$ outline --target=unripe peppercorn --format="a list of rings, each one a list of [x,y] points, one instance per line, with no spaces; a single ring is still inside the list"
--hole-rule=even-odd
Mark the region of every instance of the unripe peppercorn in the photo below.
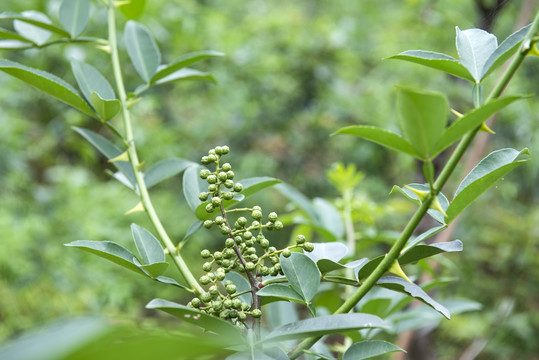
[[[220,318],[225,320],[226,319],[229,317],[229,310],[226,309],[222,311],[219,314],[219,316]]]
[[[266,276],[270,274],[270,271],[268,267],[264,266],[263,266],[261,267],[260,268],[260,273],[262,276]]]
[[[206,220],[205,222],[204,220],[203,226],[208,229],[210,229],[212,227],[213,223],[214,222],[210,220]]]
[[[280,272],[276,269],[274,268],[276,267],[272,267],[268,270],[270,270],[270,275],[273,276],[277,276],[279,273]]]
[[[266,225],[267,230],[271,230],[269,231],[273,230],[274,226],[275,225],[271,222],[267,222]]]
[[[275,252],[276,250],[276,248],[272,246],[273,247],[269,247],[268,249],[268,253],[271,254]]]
[[[205,192],[201,192],[198,197],[200,201],[206,201],[208,199],[209,195],[209,193]]]
[[[221,155],[222,153],[222,147],[220,146],[216,146],[214,149],[215,154]]]
[[[215,210],[215,207],[210,203],[208,204],[207,204],[205,208],[206,212],[211,213]]]
[[[232,308],[233,306],[233,301],[231,299],[227,299],[223,301],[223,306],[228,309]]]
[[[234,294],[237,290],[236,286],[233,284],[229,285],[228,284],[225,288],[226,292],[229,294]]]
[[[224,182],[227,180],[227,176],[226,172],[221,171],[221,172],[218,173],[218,177],[219,181]]]
[[[219,227],[221,234],[226,235],[230,232],[229,231],[228,227],[224,224],[220,225]]]
[[[249,260],[252,262],[256,262],[258,260],[258,256],[256,254],[252,254],[249,256]]]
[[[223,199],[228,200],[232,200],[234,197],[234,193],[232,192],[223,192],[222,195]]]
[[[217,216],[214,221],[217,225],[220,225],[224,223],[225,221],[225,219],[221,216]]]
[[[207,169],[202,169],[200,172],[200,178],[205,179],[212,173]]]
[[[222,260],[223,258],[223,254],[221,252],[217,251],[215,252],[214,253],[214,258],[217,260]]]
[[[232,301],[233,303],[233,308],[238,309],[240,309],[242,307],[242,303],[240,299],[236,298]]]
[[[308,242],[305,242],[303,246],[304,250],[308,252],[312,252],[314,249],[314,245],[312,243]]]
[[[216,207],[220,205],[221,201],[220,197],[213,197],[211,201],[212,205]]]
[[[259,222],[255,220],[255,222],[254,220],[251,224],[251,227],[255,228],[259,228],[260,226],[260,222]]]
[[[214,154],[210,154],[209,156],[208,154],[208,159],[210,163],[215,162],[216,162],[218,157]]]
[[[269,244],[269,240],[264,238],[260,241],[260,245],[263,249],[268,248]]]
[[[291,256],[291,252],[290,249],[284,249],[282,253],[282,255],[286,258],[290,257]]]
[[[274,265],[274,268],[278,271],[282,270],[281,269],[281,265],[282,264],[278,263]]]
[[[243,233],[243,237],[247,240],[251,239],[252,237],[253,239],[253,236],[251,232],[250,231],[246,231]]]
[[[208,152],[209,155],[214,154],[212,155],[216,155],[215,147],[214,149],[210,149]]]
[[[229,180],[224,181],[224,184],[226,188],[230,189],[234,187],[234,183],[233,180],[227,179]]]
[[[208,272],[207,276],[212,280],[210,281],[214,281],[216,278],[215,274],[211,272]]]
[[[304,235],[298,235],[296,239],[296,243],[299,244],[297,245],[305,243],[306,239]]]
[[[215,275],[217,280],[220,281],[224,280],[226,276],[226,275],[224,268],[222,272],[216,272]]]
[[[235,251],[233,249],[227,248],[224,252],[224,257],[228,259],[233,258],[235,255]]]
[[[234,179],[235,175],[235,173],[234,172],[230,170],[231,171],[227,171],[226,173],[227,177],[227,179],[231,180]]]
[[[236,310],[232,309],[230,310],[229,311],[229,317],[232,318],[237,318],[238,316],[238,312]]]
[[[268,220],[271,222],[275,222],[278,218],[278,217],[277,213],[273,212],[272,211],[269,215],[268,213]]]
[[[283,229],[283,223],[281,221],[277,221],[274,223],[275,229],[276,230],[278,231]]]
[[[213,174],[209,175],[206,179],[206,181],[210,184],[216,184],[217,182],[217,176]]]
[[[237,192],[241,192],[243,189],[243,185],[241,183],[238,183],[234,184],[234,191]]]
[[[241,226],[245,226],[247,222],[247,219],[244,217],[240,217],[237,219],[237,223]]]
[[[209,288],[209,290],[210,294],[214,295],[214,296],[218,294],[219,292],[218,287],[214,285]]]
[[[207,258],[211,257],[211,252],[207,249],[203,249],[201,252],[201,257],[206,259]]]
[[[248,271],[251,271],[255,269],[255,264],[251,262],[247,262],[245,265],[245,269]]]
[[[191,301],[191,305],[195,308],[199,308],[201,304],[201,300],[198,298],[193,298]]]
[[[270,256],[270,260],[273,265],[278,264],[279,262],[279,258],[276,256]]]
[[[211,262],[207,262],[203,264],[202,268],[205,272],[209,272],[210,271],[212,267],[212,263]]]
[[[204,292],[200,295],[200,299],[205,303],[207,303],[213,299],[213,296],[208,292]]]
[[[247,311],[250,307],[250,305],[246,303],[242,303],[241,308],[243,311]]]
[[[221,147],[221,153],[224,155],[228,154],[230,150],[228,146],[226,145],[225,145]]]
[[[254,254],[256,253],[256,249],[254,247],[250,247],[245,250],[245,254],[251,255],[249,254]]]
[[[261,317],[262,313],[260,309],[254,309],[253,311],[252,309],[251,315],[252,317],[257,318]]]
[[[262,217],[262,212],[259,210],[253,210],[251,214],[252,218],[256,220],[260,220]]]
[[[219,310],[217,311],[221,310],[223,305],[221,301],[219,300],[214,300],[216,301],[212,301],[212,308],[215,310]]]
[[[208,187],[208,189],[212,194],[216,192],[217,192],[217,185],[215,184],[210,184]]]
[[[241,312],[238,312],[238,319],[242,321],[247,319],[245,318],[247,317],[245,313]]]
[[[201,284],[206,285],[210,283],[211,282],[211,278],[210,280],[209,276],[204,275],[200,277],[200,280],[199,278]]]
[[[230,238],[227,238],[225,242],[225,246],[228,248],[232,248],[233,247],[235,242],[234,243],[234,239]]]
[[[206,165],[210,163],[210,161],[208,157],[209,156],[203,156],[201,159],[201,163]]]
[[[226,171],[230,171],[232,168],[230,163],[224,163],[221,168],[222,168],[222,170]]]
[[[251,247],[255,244],[255,240],[253,240],[252,238],[249,240],[245,241],[245,245],[249,247]]]

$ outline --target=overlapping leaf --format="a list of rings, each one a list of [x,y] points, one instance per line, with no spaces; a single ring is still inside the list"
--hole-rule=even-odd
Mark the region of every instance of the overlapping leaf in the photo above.
[[[36,88],[46,93],[84,113],[92,117],[96,117],[88,104],[79,94],[74,88],[63,80],[52,74],[44,71],[28,67],[24,65],[8,60],[0,59],[0,70],[19,79]]]
[[[73,39],[82,33],[88,23],[90,12],[90,4],[89,0],[63,0],[59,10],[59,20],[65,30],[68,31]]]
[[[408,50],[397,55],[391,56],[387,59],[395,59],[402,60],[419,64],[432,68],[443,71],[452,75],[468,80],[473,81],[474,79],[468,70],[456,59],[445,54],[430,51],[418,50]]]
[[[386,147],[390,149],[399,151],[416,157],[421,158],[410,142],[400,135],[391,131],[372,126],[362,125],[355,126],[350,126],[342,128],[331,135],[345,134],[354,135],[376,143]]]
[[[409,282],[402,278],[393,276],[385,276],[378,280],[377,285],[388,289],[408,294],[408,295],[413,297],[428,305],[448,319],[450,319],[450,314],[448,310],[444,306],[437,302],[433,299],[424,291],[418,286],[414,284]]]
[[[241,333],[240,328],[235,326],[232,324],[215,316],[209,315],[200,311],[186,306],[162,299],[154,299],[146,305],[146,309],[157,309],[168,313],[182,320],[196,325],[208,331],[210,331],[230,339],[230,346],[245,344],[245,340]]]
[[[368,314],[354,313],[349,314],[343,314],[322,316],[299,321],[284,325],[274,330],[263,339],[262,342],[270,342],[299,339],[315,336],[319,336],[368,328],[385,328],[383,320],[376,316]]]
[[[481,161],[463,180],[456,191],[454,199],[446,210],[448,223],[455,219],[457,216],[477,198],[497,181],[513,169],[524,162],[530,159],[524,155],[529,155],[528,149],[524,149],[520,152],[509,148],[495,151],[490,154]]]
[[[156,73],[152,77],[150,82],[155,83],[162,79],[163,79],[195,63],[208,58],[222,56],[225,54],[218,52],[209,50],[207,51],[203,51],[192,53],[187,54],[181,57],[169,64],[160,66]]]
[[[130,20],[126,23],[124,36],[128,54],[137,72],[146,83],[149,83],[152,77],[156,72],[161,60],[161,55],[153,37],[147,28],[143,25],[132,20]]]
[[[385,341],[379,340],[368,340],[360,342],[354,344],[347,349],[342,358],[342,360],[357,360],[370,359],[374,357],[398,351],[402,352],[406,352],[406,351],[395,345]]]
[[[303,254],[299,253],[292,253],[290,257],[287,258],[281,255],[280,261],[283,272],[292,287],[303,299],[306,303],[310,303],[313,298],[316,294],[320,285],[320,273],[315,263],[310,258]]]

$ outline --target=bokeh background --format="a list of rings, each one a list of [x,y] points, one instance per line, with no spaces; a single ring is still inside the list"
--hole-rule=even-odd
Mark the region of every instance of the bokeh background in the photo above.
[[[402,227],[413,208],[387,195],[392,186],[420,180],[421,167],[413,160],[352,137],[330,137],[331,133],[346,125],[371,124],[396,130],[395,85],[404,84],[445,92],[452,106],[462,112],[471,109],[471,88],[467,83],[432,70],[383,58],[410,49],[433,50],[455,56],[455,28],[483,27],[498,36],[499,42],[529,21],[539,6],[534,0],[493,1],[481,0],[332,1],[314,0],[226,0],[148,1],[140,19],[155,35],[166,62],[188,52],[209,49],[225,52],[226,56],[201,63],[198,69],[212,72],[220,84],[187,82],[155,88],[134,107],[138,148],[147,165],[172,156],[196,161],[215,145],[227,144],[233,149],[229,159],[239,177],[272,176],[286,181],[310,197],[338,198],[325,173],[335,163],[354,164],[365,176],[356,190],[360,232],[370,242],[382,241]],[[105,171],[110,165],[70,128],[79,125],[109,136],[100,124],[1,72],[0,91],[0,341],[6,341],[27,330],[59,318],[81,314],[96,313],[143,322],[155,316],[143,307],[153,297],[181,299],[177,291],[134,275],[89,254],[62,246],[76,239],[113,240],[133,249],[128,226],[132,221],[151,228],[143,215],[121,215],[137,203],[130,191],[115,181]],[[492,127],[497,134],[476,142],[469,161],[473,165],[493,149],[529,147],[534,158],[505,177],[468,209],[450,237],[463,240],[465,252],[444,258],[441,272],[456,279],[439,292],[470,299],[482,304],[484,310],[458,315],[427,332],[416,331],[417,359],[539,359],[539,190],[539,145],[539,104],[536,95],[512,105],[499,114]],[[99,68],[112,81],[106,53],[90,48],[72,45],[20,52],[2,51],[0,56],[51,72],[75,84],[67,58],[78,57]],[[180,240],[194,219],[182,197],[180,176],[159,185],[153,193],[160,214],[173,235]],[[539,59],[530,57],[521,68],[507,91],[526,94],[539,93]],[[36,10],[56,15],[60,1],[2,0],[0,11]],[[99,1],[94,1],[87,35],[106,36],[105,13]],[[191,239],[185,251],[193,255],[221,240],[212,233],[201,232]],[[255,200],[285,214],[288,201],[270,188]],[[139,81],[124,52],[128,87],[134,89]],[[445,191],[451,194],[464,174],[461,168]],[[487,92],[496,80],[496,74],[486,84]],[[198,256],[186,256],[195,264],[199,264]]]

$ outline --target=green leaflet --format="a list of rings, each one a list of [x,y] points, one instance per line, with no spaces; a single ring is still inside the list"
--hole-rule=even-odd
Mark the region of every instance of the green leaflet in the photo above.
[[[450,222],[484,192],[496,182],[517,166],[529,160],[529,157],[522,158],[523,155],[530,155],[527,147],[520,152],[509,148],[495,151],[490,154],[481,161],[463,180],[456,191],[455,196],[446,211],[447,215],[447,222]]]
[[[88,104],[78,93],[74,88],[63,80],[52,74],[44,71],[28,67],[24,65],[8,60],[0,59],[0,70],[21,80],[45,93],[50,95],[80,111],[92,117],[96,117]]]

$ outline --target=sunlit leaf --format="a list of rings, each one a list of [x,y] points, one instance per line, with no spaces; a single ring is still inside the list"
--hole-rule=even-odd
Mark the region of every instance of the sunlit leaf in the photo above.
[[[90,95],[90,102],[92,106],[102,121],[107,121],[113,118],[120,112],[121,108],[121,102],[115,98],[111,100],[102,98],[97,92],[93,91]]]
[[[256,295],[263,297],[273,297],[277,298],[281,300],[283,299],[287,300],[301,303],[305,303],[305,299],[296,291],[287,285],[281,284],[269,284],[258,291]]]
[[[456,30],[457,34],[456,41],[457,50],[459,54],[461,64],[466,67],[476,82],[480,82],[481,78],[484,73],[484,67],[487,61],[497,48],[498,47],[497,40],[495,36],[481,29],[470,29],[461,31],[457,25]]]
[[[156,81],[155,84],[162,84],[174,82],[179,81],[187,81],[191,80],[206,81],[217,83],[217,81],[214,76],[210,73],[200,71],[193,69],[188,68],[184,68],[175,72]]]
[[[139,18],[143,14],[146,2],[146,0],[130,0],[128,1],[121,1],[118,6],[118,7],[121,12],[127,19],[134,20]]]

